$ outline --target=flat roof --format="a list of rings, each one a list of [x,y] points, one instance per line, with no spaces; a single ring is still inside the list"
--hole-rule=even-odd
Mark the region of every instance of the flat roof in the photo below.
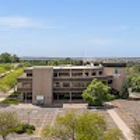
[[[24,70],[26,71],[27,70],[33,70],[35,68],[53,68],[54,70],[57,69],[101,69],[104,67],[102,66],[92,66],[88,65],[90,66],[38,66],[28,67]]]
[[[102,66],[57,66],[53,67],[53,69],[99,69],[104,67]]]

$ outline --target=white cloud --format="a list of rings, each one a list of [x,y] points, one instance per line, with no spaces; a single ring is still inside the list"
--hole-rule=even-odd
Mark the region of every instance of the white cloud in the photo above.
[[[53,26],[52,26],[46,25],[48,24],[42,21],[35,20],[31,18],[25,17],[17,17],[9,16],[11,17],[6,16],[8,17],[0,17],[0,27],[4,27],[15,28],[53,28]]]

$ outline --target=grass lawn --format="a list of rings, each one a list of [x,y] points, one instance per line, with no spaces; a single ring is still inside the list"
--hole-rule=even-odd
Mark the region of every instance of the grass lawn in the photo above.
[[[3,101],[1,102],[4,104],[10,104],[17,105],[21,102],[15,99],[10,99],[8,98]]]

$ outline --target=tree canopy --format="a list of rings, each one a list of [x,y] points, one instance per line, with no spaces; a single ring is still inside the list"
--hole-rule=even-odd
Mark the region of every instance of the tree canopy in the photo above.
[[[12,54],[5,52],[7,53],[4,53],[0,54],[0,62],[3,63],[14,63],[19,62],[19,57],[18,56],[14,54],[15,55],[10,55]]]
[[[117,129],[107,130],[107,124],[105,120],[104,116],[101,115],[97,113],[85,112],[81,114],[77,113],[79,112],[72,111],[70,112],[66,112],[66,114],[57,116],[55,125],[53,127],[45,126],[42,130],[42,136],[47,140],[59,140],[57,139],[64,140],[69,140],[67,139],[76,140],[119,140],[121,137],[121,131]]]
[[[87,88],[86,91],[85,89],[82,95],[85,100],[89,102],[90,105],[103,105],[103,102],[107,100],[111,95],[109,94],[110,90],[110,87],[107,85],[103,84],[103,82],[96,79],[93,79],[93,80]]]
[[[15,129],[19,123],[19,120],[17,116],[14,112],[1,112],[0,115],[0,135],[4,138],[2,139],[6,140],[7,135],[10,133],[14,133]]]
[[[128,68],[128,84],[130,88],[131,86],[132,90],[132,91],[139,92],[140,92],[140,65],[135,65]]]

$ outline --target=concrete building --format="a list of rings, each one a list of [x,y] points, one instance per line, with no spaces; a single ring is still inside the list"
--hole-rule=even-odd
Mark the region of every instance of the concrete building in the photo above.
[[[112,88],[118,91],[120,91],[121,87],[125,84],[126,78],[126,69],[125,64],[112,64],[114,63],[108,64],[107,63],[99,66],[61,66],[57,67],[41,66],[37,66],[25,69],[24,74],[20,77],[18,78],[18,82],[17,91],[20,91],[22,100],[26,102],[32,102],[33,104],[40,105],[50,106],[54,103],[76,102],[82,102],[83,100],[81,95],[83,91],[90,83],[94,78],[96,78],[100,80],[104,83],[109,85]]]

